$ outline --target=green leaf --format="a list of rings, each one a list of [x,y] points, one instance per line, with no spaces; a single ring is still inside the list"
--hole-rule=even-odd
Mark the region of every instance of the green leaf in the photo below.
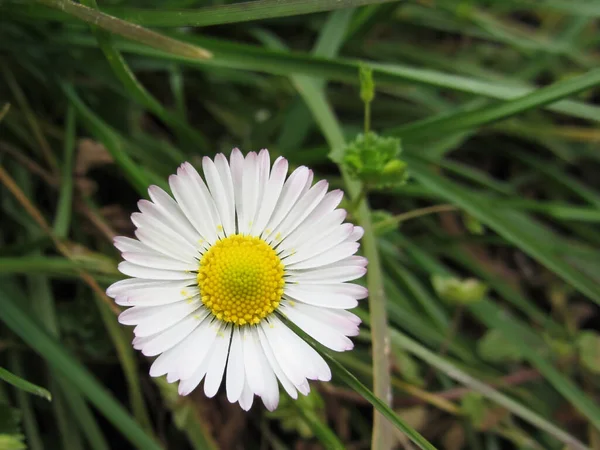
[[[576,345],[579,351],[579,357],[582,365],[588,370],[596,375],[600,374],[600,335],[593,331],[582,331],[577,338]]]
[[[1,367],[0,368],[0,378],[6,382],[22,390],[27,392],[41,397],[47,399],[45,400],[51,401],[52,397],[51,393],[46,389],[29,382],[16,375]]]
[[[408,438],[421,449],[426,450],[435,450],[435,447],[430,443],[419,433],[403,421],[393,410],[377,397],[353,375],[334,358],[327,353],[322,354],[327,359],[334,369],[337,376],[344,381],[347,385],[365,398],[371,404],[398,429],[405,433]]]
[[[454,304],[469,304],[481,301],[488,291],[488,286],[479,280],[473,278],[465,279],[460,279],[452,277],[437,275],[432,275],[432,284],[438,295],[443,299]]]
[[[518,362],[523,360],[523,355],[520,346],[516,345],[511,341],[507,339],[501,331],[496,329],[491,329],[477,343],[477,351],[480,356],[487,361],[494,363],[511,362]]]

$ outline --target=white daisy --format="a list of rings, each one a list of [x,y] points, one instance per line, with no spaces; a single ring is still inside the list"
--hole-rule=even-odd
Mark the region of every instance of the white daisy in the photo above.
[[[367,260],[356,255],[363,229],[344,222],[346,211],[337,208],[344,194],[339,190],[328,192],[328,183],[323,180],[312,185],[313,172],[302,165],[287,177],[288,161],[279,156],[271,168],[268,150],[244,156],[238,149],[233,149],[229,163],[223,154],[203,159],[204,180],[192,165],[185,163],[168,179],[174,198],[155,185],[148,188],[151,201],[141,200],[138,204],[140,211],[131,215],[137,239],[117,236],[115,243],[125,261],[120,263],[119,270],[132,278],[116,282],[106,290],[118,305],[131,306],[118,317],[122,324],[135,325],[133,346],[147,356],[158,356],[150,368],[150,376],[166,375],[169,382],[179,381],[179,393],[186,396],[204,379],[204,392],[209,398],[216,394],[225,375],[226,397],[248,411],[257,394],[269,410],[276,409],[279,399],[278,381],[292,398],[309,392],[308,380],[330,381],[331,372],[323,358],[284,323],[289,320],[320,343],[337,352],[354,348],[349,336],[357,336],[360,319],[346,310],[355,307],[358,299],[367,297],[366,288],[348,282],[365,275]]]

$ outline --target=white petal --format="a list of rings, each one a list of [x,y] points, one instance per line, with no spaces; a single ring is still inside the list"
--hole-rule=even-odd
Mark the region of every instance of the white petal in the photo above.
[[[113,239],[114,246],[122,252],[149,252],[153,250],[141,242],[135,239],[127,237],[122,236],[118,236]]]
[[[201,302],[197,300],[191,303],[186,301],[175,303],[171,305],[154,307],[133,307],[123,313],[119,316],[119,320],[123,323],[121,318],[125,313],[138,308],[152,310],[152,314],[148,314],[136,321],[137,325],[134,329],[135,336],[148,336],[162,331],[179,322],[188,315],[197,311],[201,306]],[[125,317],[130,322],[134,319]]]
[[[200,236],[193,228],[180,210],[176,203],[172,200],[179,213],[179,216],[173,216],[159,207],[158,205],[146,200],[140,200],[138,203],[138,207],[142,214],[152,218],[159,222],[164,226],[173,230],[177,234],[189,242],[197,242]]]
[[[348,295],[332,293],[323,293],[316,290],[309,290],[296,285],[286,285],[283,296],[291,300],[301,302],[310,305],[325,307],[329,308],[350,309],[355,307],[358,305],[358,301],[354,298]]]
[[[235,206],[238,225],[238,233],[239,231],[239,224],[242,219],[243,213],[243,187],[244,165],[244,158],[240,150],[236,148],[234,148],[231,153],[230,158],[230,168],[233,182]]]
[[[315,209],[325,196],[328,188],[328,184],[325,180],[321,180],[312,188],[301,197],[299,199],[290,211],[286,218],[281,223],[277,228],[269,240],[271,243],[274,236],[278,236],[282,239],[284,239],[299,226],[300,226],[310,213]]]
[[[157,186],[150,186],[148,190],[150,197],[154,203],[162,213],[162,214],[171,225],[178,230],[180,234],[193,242],[197,242],[201,237],[191,223],[175,200],[166,192]]]
[[[211,348],[206,356],[198,366],[193,374],[189,377],[180,381],[178,388],[179,394],[183,396],[187,395],[195,389],[205,376],[210,367],[210,363],[212,356],[217,349]]]
[[[169,177],[169,183],[178,204],[188,219],[203,239],[207,241],[212,245],[217,240],[217,218],[216,208],[204,183],[195,169],[189,163],[183,163],[177,171],[177,175],[173,175]]]
[[[334,294],[339,294],[352,297],[358,300],[366,298],[368,295],[368,289],[360,285],[349,283],[333,283],[331,284],[309,284],[311,285],[296,284],[288,285],[294,288],[291,292],[301,291],[307,294],[312,294],[316,293],[325,295]],[[287,291],[288,287],[286,284],[285,290]]]
[[[288,268],[296,270],[303,269],[307,269],[319,267],[334,263],[354,254],[359,249],[359,244],[352,242],[344,242],[344,243],[317,255],[297,263],[286,265],[286,269]]]
[[[301,195],[303,195],[311,188],[314,177],[314,171],[309,169],[309,174],[307,178],[306,182]]]
[[[339,209],[329,212],[313,222],[309,215],[304,224],[303,224],[294,231],[279,245],[278,250],[288,254],[290,249],[298,249],[305,245],[310,245],[321,238],[324,232],[331,232],[331,230],[336,230],[345,219],[348,213],[345,210]]]
[[[300,166],[295,170],[285,182],[277,203],[272,215],[268,222],[265,231],[262,236],[266,241],[273,231],[287,215],[296,202],[299,197],[302,193],[303,188],[309,175],[309,170],[304,166]]]
[[[294,385],[290,380],[285,374],[281,368],[275,356],[262,327],[258,327],[258,332],[261,345],[268,362],[276,376],[290,397],[296,400],[297,396],[297,391],[294,386]]]
[[[167,255],[173,258],[184,262],[188,262],[198,257],[199,255],[198,251],[188,244],[184,245],[181,242],[172,240],[164,236],[160,231],[147,227],[145,228],[138,228],[135,232],[136,237],[146,245],[160,253]]]
[[[247,381],[246,383],[245,381],[244,386],[242,392],[240,396],[239,401],[240,406],[243,410],[248,411],[251,407],[253,402],[254,396],[254,394]]]
[[[171,382],[181,379],[179,367],[185,364],[195,364],[190,372],[190,376],[194,373],[208,352],[206,347],[202,348],[204,351],[200,359],[196,355],[192,355],[192,359],[183,359],[188,356],[187,351],[190,347],[197,347],[197,339],[205,330],[211,326],[211,315],[205,315],[203,320],[198,314],[198,325],[190,335],[189,335],[177,345],[161,354],[150,367],[150,376],[154,377],[169,374],[168,381]]]
[[[226,376],[226,387],[228,400],[232,403],[236,402],[240,397],[244,388],[245,374],[242,339],[239,327],[234,327],[228,361]]]
[[[200,322],[195,316],[195,313],[192,313],[171,327],[164,331],[154,335],[146,337],[136,337],[138,346],[145,356],[155,356],[168,350],[176,345],[186,337],[197,327]],[[207,309],[202,314],[208,314]]]
[[[259,167],[257,159],[257,154],[254,152],[249,152],[245,158],[243,167],[242,190],[242,195],[243,207],[242,214],[238,223],[238,231],[242,234],[248,234],[252,226],[258,207],[259,181]]]
[[[290,266],[294,264],[308,259],[320,254],[323,254],[347,240],[354,228],[353,224],[347,223],[328,229],[323,229],[320,234],[320,238],[302,244],[296,249],[290,249],[286,252],[281,254],[280,258],[286,266]]]
[[[198,250],[193,241],[189,241],[178,233],[171,227],[162,223],[157,219],[151,215],[140,213],[132,213],[131,219],[138,229],[148,229],[160,234],[162,238],[168,242],[169,248],[175,245],[179,248],[185,249],[179,258],[174,259],[181,259],[185,257],[185,262],[193,262],[199,255]]]
[[[204,386],[205,395],[210,398],[215,396],[221,384],[228,356],[228,352],[231,338],[232,326],[226,325],[217,336],[213,345],[213,350],[211,356]]]
[[[319,270],[295,271],[291,270],[286,270],[286,283],[320,284],[325,283],[334,283],[350,281],[360,278],[367,272],[366,268],[358,265],[354,266],[347,266],[343,265],[338,267],[323,268],[319,268]]]
[[[353,231],[351,235],[348,237],[348,241],[353,242],[355,242],[359,240],[363,237],[364,233],[364,229],[363,228],[359,226],[355,226]]]
[[[130,279],[126,279],[118,281],[109,286],[106,292],[109,297],[114,298],[120,295],[124,295],[135,292],[140,289],[171,288],[178,289],[176,288],[182,289],[191,283],[187,281],[161,281],[135,278]]]
[[[124,274],[133,277],[160,280],[191,280],[196,278],[196,274],[191,272],[156,269],[141,266],[128,262],[120,262],[117,269]]]
[[[300,303],[290,304],[288,300],[283,300],[286,305],[320,323],[322,328],[331,328],[346,336],[358,336],[360,319],[353,314],[341,309],[334,309],[309,305]]]
[[[221,330],[221,322],[207,318],[190,336],[186,341],[186,345],[181,348],[181,356],[174,370],[179,379],[184,380],[192,376],[200,364],[207,356],[210,350],[213,346],[214,341]]]
[[[269,324],[262,327],[268,338],[275,355],[284,372],[301,392],[302,379],[307,378],[316,380],[327,381],[331,380],[331,372],[327,364],[319,354],[308,344],[291,330],[276,316],[273,315],[269,317]],[[287,372],[286,367],[290,368],[294,366],[294,372]]]
[[[265,187],[262,201],[259,205],[259,208],[256,219],[254,222],[251,233],[253,236],[257,236],[262,233],[270,218],[277,203],[283,187],[288,168],[288,163],[286,159],[282,157],[278,157],[274,163],[270,177]]]
[[[279,312],[283,314],[287,317],[305,332],[323,345],[335,351],[345,351],[350,350],[354,347],[352,341],[335,329],[331,327],[325,326],[320,322],[311,316],[301,312],[298,308],[292,307],[282,302],[279,308]]]
[[[163,282],[155,287],[130,290],[122,294],[115,297],[115,302],[120,305],[125,306],[151,306],[166,305],[185,300],[190,301],[199,297],[199,288],[196,286],[187,286],[183,285],[179,281],[179,286],[169,287],[165,287]],[[184,284],[189,284],[186,280]]]
[[[233,186],[229,166],[224,155],[220,154],[215,159],[215,163],[209,158],[205,156],[202,161],[204,174],[211,194],[215,201],[215,204],[219,214],[220,220],[226,235],[230,235],[235,234],[235,208],[233,194]]]
[[[165,255],[157,255],[156,253],[138,252],[123,252],[122,256],[125,260],[138,265],[151,268],[181,271],[197,271],[199,266],[198,261],[187,263],[173,259]]]
[[[257,328],[255,327],[251,327],[250,332],[253,336],[254,341],[256,345],[256,353],[258,360],[259,366],[262,372],[263,386],[263,390],[261,394],[261,398],[266,408],[270,411],[275,410],[279,402],[279,390],[276,376],[263,350],[260,340]]]
[[[242,328],[242,337],[244,361],[246,380],[252,391],[254,393],[260,396],[264,391],[265,387],[265,383],[259,361],[259,357],[258,354],[259,350],[258,346],[260,345],[255,336],[250,330],[250,327],[247,326]]]

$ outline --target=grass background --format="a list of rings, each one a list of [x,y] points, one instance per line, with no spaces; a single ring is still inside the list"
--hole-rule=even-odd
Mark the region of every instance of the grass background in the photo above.
[[[0,366],[52,392],[52,402],[0,383],[0,448],[62,449],[157,448],[198,449],[426,448],[455,449],[600,449],[600,340],[599,336],[600,262],[599,99],[598,36],[600,4],[587,0],[492,1],[474,0],[375,1],[363,0],[265,0],[251,3],[193,0],[82,0],[81,4],[58,0],[0,2],[0,217]],[[411,177],[406,185],[370,193],[350,217],[366,229],[362,250],[371,261],[367,283],[372,295],[358,310],[365,322],[353,352],[333,355],[334,382],[314,385],[311,395],[296,402],[283,399],[276,413],[267,413],[258,401],[247,415],[220,394],[209,400],[200,391],[181,399],[173,386],[147,375],[149,362],[130,348],[131,331],[116,323],[117,307],[102,294],[107,285],[120,278],[112,236],[133,233],[129,217],[150,183],[165,187],[167,178],[183,160],[198,164],[202,157],[238,147],[245,151],[266,148],[289,159],[292,166],[309,165],[333,186],[344,188],[350,199],[359,197],[362,186],[329,159],[363,129],[363,109],[358,90],[358,68],[362,62],[373,68],[377,92],[372,108],[372,129],[383,135],[400,137]],[[486,296],[466,304],[454,301],[433,281],[446,278],[478,279],[489,287]],[[397,426],[393,427],[372,411],[370,401]],[[384,406],[386,391],[394,392],[390,410]],[[384,399],[377,404],[370,390]]]

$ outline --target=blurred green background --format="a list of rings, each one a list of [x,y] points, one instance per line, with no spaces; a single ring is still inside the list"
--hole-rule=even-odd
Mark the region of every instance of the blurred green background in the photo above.
[[[0,364],[0,440],[0,449],[315,449],[422,448],[491,450],[508,449],[600,449],[600,227],[600,155],[599,34],[600,2],[593,0],[408,0],[266,0],[247,3],[201,0],[67,0],[2,1],[0,5]],[[273,156],[284,155],[294,167],[306,164],[334,187],[346,189],[350,220],[366,228],[362,251],[370,260],[369,297],[357,311],[365,322],[353,352],[335,355],[333,383],[312,383],[312,394],[295,402],[283,397],[279,409],[269,414],[257,400],[249,414],[228,403],[223,392],[208,400],[201,391],[180,398],[174,386],[148,376],[149,361],[131,348],[132,331],[116,323],[117,308],[102,291],[120,277],[112,236],[133,234],[130,216],[149,184],[163,185],[183,160],[198,164],[203,156],[231,150],[235,145],[245,151],[269,148]],[[376,186],[360,181],[344,159],[345,146],[363,131],[364,109],[359,90],[360,66],[372,68],[377,92],[371,106],[370,128],[381,136],[400,138],[409,181]],[[374,419],[371,392],[362,390],[341,365],[382,398],[389,387],[394,395],[387,413],[396,426]]]

